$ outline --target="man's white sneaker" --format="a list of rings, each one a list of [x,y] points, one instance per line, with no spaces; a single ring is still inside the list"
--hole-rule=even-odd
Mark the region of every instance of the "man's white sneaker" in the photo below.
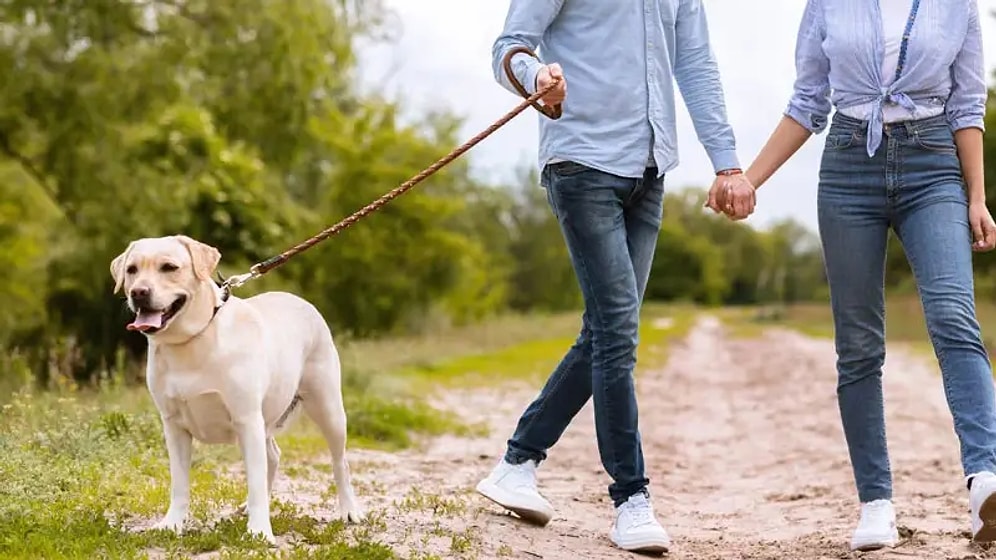
[[[624,550],[645,553],[666,553],[671,545],[670,539],[667,533],[657,520],[651,503],[646,495],[641,492],[631,497],[617,508],[617,515],[610,534],[610,538],[615,545]]]
[[[867,551],[896,546],[899,540],[899,536],[896,521],[894,507],[890,500],[879,499],[862,504],[859,524],[853,534],[851,542],[851,549],[855,551]]]
[[[972,531],[972,540],[979,543],[991,543],[996,541],[996,474],[989,472],[983,472],[972,477],[971,488],[969,493]]]
[[[477,484],[476,488],[477,492],[527,521],[542,526],[547,525],[554,515],[554,507],[537,491],[536,463],[530,460],[518,465],[510,464],[503,459],[493,470],[488,477]]]

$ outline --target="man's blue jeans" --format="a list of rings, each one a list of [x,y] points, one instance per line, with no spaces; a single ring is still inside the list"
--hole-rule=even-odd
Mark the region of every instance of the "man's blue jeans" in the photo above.
[[[892,484],[883,410],[882,371],[885,355],[884,267],[888,232],[891,226],[902,244],[914,274],[933,347],[941,369],[943,385],[961,447],[961,458],[966,475],[996,470],[996,405],[991,365],[982,341],[974,304],[973,269],[967,199],[952,133],[944,116],[886,126],[883,143],[872,159],[865,151],[866,123],[837,114],[829,131],[821,165],[818,198],[818,218],[831,294],[837,356],[839,407],[860,501],[892,498]]]
[[[603,466],[613,481],[608,492],[617,506],[648,486],[638,424],[638,414],[633,377],[638,339],[639,313],[649,274],[662,219],[663,183],[655,168],[648,168],[643,178],[625,178],[598,171],[576,163],[562,162],[545,166],[541,177],[551,208],[559,222],[586,305],[580,334],[533,402],[526,408],[508,445],[506,460],[515,465],[529,460],[542,461],[589,398],[593,398],[598,447]],[[536,243],[551,242],[537,238]]]

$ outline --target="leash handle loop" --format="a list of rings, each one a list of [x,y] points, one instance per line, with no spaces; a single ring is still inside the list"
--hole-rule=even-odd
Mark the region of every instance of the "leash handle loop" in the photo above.
[[[511,67],[511,62],[514,55],[522,53],[530,56],[539,60],[535,53],[526,47],[520,46],[509,50],[504,57],[502,64],[506,75],[513,86],[523,98],[529,99],[531,96],[514,74]],[[559,119],[562,115],[562,108],[560,103],[553,105],[543,105],[533,100],[531,103],[532,107],[547,117],[553,120]]]

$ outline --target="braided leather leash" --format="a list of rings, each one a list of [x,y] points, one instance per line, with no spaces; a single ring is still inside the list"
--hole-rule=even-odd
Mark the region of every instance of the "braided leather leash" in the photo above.
[[[558,85],[559,80],[554,81],[530,96],[511,72],[511,57],[521,52],[535,57],[532,52],[524,48],[515,48],[505,55],[503,62],[503,67],[512,84],[525,100],[481,132],[397,187],[333,225],[278,255],[253,265],[247,273],[230,277],[221,284],[223,299],[227,299],[232,290],[284,264],[290,259],[319,243],[341,232],[409,190],[454,160],[461,156],[531,106],[549,118],[558,119],[561,115],[560,105],[550,106],[538,104],[540,99]]]

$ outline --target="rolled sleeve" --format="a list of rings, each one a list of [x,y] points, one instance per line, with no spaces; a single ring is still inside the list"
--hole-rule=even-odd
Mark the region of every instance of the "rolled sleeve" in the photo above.
[[[814,134],[821,133],[826,127],[831,109],[829,75],[830,64],[822,46],[825,35],[825,27],[821,0],[808,0],[798,32],[795,52],[796,78],[794,85],[794,92],[784,114]]]
[[[952,89],[946,105],[946,113],[950,126],[954,130],[969,128],[978,128],[984,131],[984,126],[988,90],[986,79],[980,22],[976,0],[967,0],[970,15],[967,32],[964,42],[951,67]]]
[[[515,94],[519,94],[506,75],[503,65],[504,56],[515,47],[525,47],[535,52],[543,34],[560,11],[564,0],[511,0],[503,30],[492,46],[492,68],[496,81],[506,89]],[[542,62],[525,54],[518,54],[512,58],[511,65],[512,72],[516,78],[530,94],[535,92],[537,74],[543,66]]]

